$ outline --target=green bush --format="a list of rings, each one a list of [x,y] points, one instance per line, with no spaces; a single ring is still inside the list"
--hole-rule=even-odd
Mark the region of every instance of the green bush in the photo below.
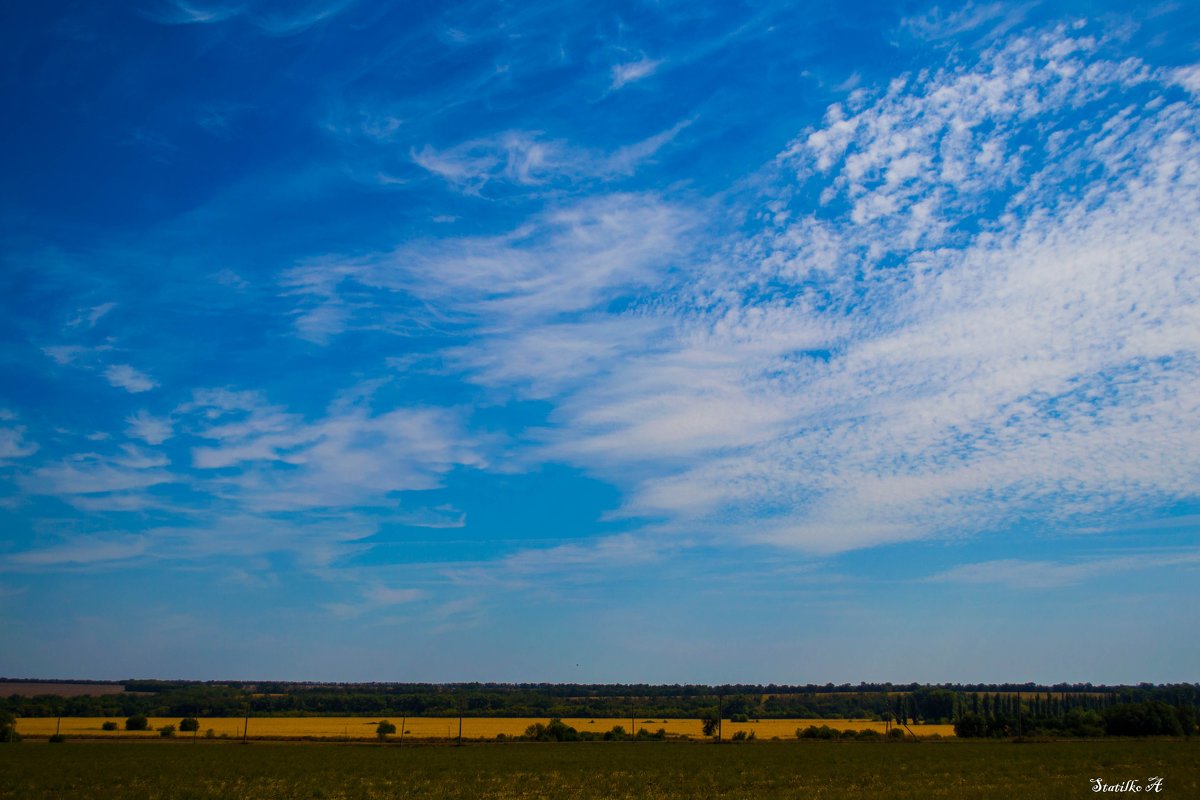
[[[118,724],[114,721],[105,721],[100,728],[104,731],[115,731],[119,728]]]
[[[175,736],[176,729],[174,725],[166,725],[159,729],[159,734],[161,737],[168,738]]]
[[[181,720],[179,727],[180,732],[198,732],[200,728],[200,722],[195,718],[189,717]]]
[[[816,739],[831,740],[841,737],[841,732],[826,725],[819,726],[811,725],[806,728],[801,729],[797,729],[796,736],[801,739]]]
[[[125,723],[125,729],[128,731],[144,731],[149,730],[149,721],[147,717],[140,715],[136,715],[128,718]]]
[[[60,733],[56,733],[49,737],[49,743],[66,743],[66,736]]]
[[[381,740],[385,740],[388,735],[396,733],[396,726],[388,720],[383,720],[378,723],[376,730],[377,737]]]
[[[558,718],[554,718],[547,724],[537,723],[528,727],[525,732],[525,738],[541,741],[578,741],[580,737],[579,732],[574,728],[564,723]]]

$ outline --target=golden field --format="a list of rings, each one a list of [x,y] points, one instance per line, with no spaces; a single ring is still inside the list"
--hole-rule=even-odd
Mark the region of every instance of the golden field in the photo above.
[[[285,739],[289,738],[374,739],[376,726],[382,717],[250,717],[248,738]],[[123,718],[62,717],[60,722],[58,718],[19,718],[17,729],[24,736],[48,736],[59,730],[66,736],[116,738],[157,738],[161,727],[171,725],[179,726],[180,718],[150,718],[151,731],[125,732]],[[826,725],[839,730],[885,729],[883,723],[846,719],[774,719],[737,723],[725,719],[721,728],[725,739],[739,731],[754,732],[758,739],[794,738],[797,728]],[[546,718],[466,718],[462,722],[462,736],[469,739],[493,738],[502,733],[508,736],[521,735],[531,724],[548,722]],[[412,717],[404,721],[405,735],[420,739],[444,739],[458,737],[458,717]],[[636,728],[645,728],[652,733],[663,727],[670,736],[701,738],[701,721],[693,719],[656,719],[637,717]],[[241,738],[245,719],[240,718],[199,718],[201,738],[211,729],[216,737]],[[562,721],[578,730],[603,733],[618,725],[629,731],[631,718],[570,718]],[[953,725],[910,725],[918,736],[940,735],[944,737],[954,736]],[[103,731],[100,726],[107,721],[114,721],[122,728],[117,731]],[[389,738],[397,740],[402,718],[393,716],[387,718],[397,726],[398,734]],[[191,738],[192,733],[176,733],[178,738]]]

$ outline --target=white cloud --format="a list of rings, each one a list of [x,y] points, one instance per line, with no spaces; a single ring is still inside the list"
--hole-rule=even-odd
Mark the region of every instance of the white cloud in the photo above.
[[[92,348],[82,346],[66,345],[60,345],[56,346],[47,346],[42,348],[42,352],[61,366],[65,366],[71,364],[81,356],[92,352]]]
[[[654,74],[663,62],[659,60],[654,60],[647,58],[643,58],[636,61],[620,63],[612,66],[611,71],[610,91],[616,91],[631,83],[637,82]]]
[[[37,443],[25,441],[25,426],[0,426],[0,464],[10,459],[22,458],[34,454],[39,448]]]
[[[108,366],[105,370],[104,375],[108,382],[115,387],[124,389],[131,393],[142,393],[155,388],[159,385],[153,378],[129,365],[120,364]]]
[[[134,414],[126,418],[127,432],[131,437],[139,439],[151,445],[158,445],[171,438],[174,434],[174,430],[169,418],[156,417],[145,410],[140,410]]]
[[[268,405],[259,398],[231,397],[219,391],[197,395],[227,406],[205,406],[203,398],[188,407],[210,421],[195,428],[195,435],[218,444],[193,448],[193,465],[200,470],[238,469],[236,475],[225,478],[243,508],[258,512],[283,511],[321,507],[349,507],[364,504],[398,505],[389,495],[396,492],[426,490],[440,486],[444,475],[459,466],[480,467],[486,465],[480,437],[469,435],[458,412],[428,408],[401,408],[375,414],[360,406],[332,407],[328,415],[312,423]]]

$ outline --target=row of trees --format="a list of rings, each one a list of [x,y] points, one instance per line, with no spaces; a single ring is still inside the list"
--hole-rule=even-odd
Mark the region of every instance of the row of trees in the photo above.
[[[1120,736],[1190,736],[1197,732],[1197,712],[1194,706],[1169,704],[1159,700],[1139,702],[1106,703],[1095,698],[1064,698],[1051,702],[987,702],[977,702],[954,722],[956,735],[963,738],[1029,736],[1068,736],[1077,737]]]
[[[1157,702],[1195,713],[1200,706],[1200,685],[1106,687],[1102,690],[1052,692],[1044,688],[1026,692],[966,692],[940,686],[922,686],[902,691],[805,692],[724,692],[722,687],[705,687],[709,693],[693,693],[694,687],[608,687],[594,696],[575,696],[571,692],[598,687],[539,687],[475,684],[452,687],[417,685],[379,687],[283,685],[275,686],[153,682],[134,684],[142,693],[68,697],[52,695],[0,698],[0,710],[19,716],[83,716],[102,717],[167,716],[190,717],[363,715],[394,716],[489,716],[563,718],[625,717],[635,713],[654,717],[702,719],[714,715],[718,705],[725,718],[865,718],[903,723],[954,723],[969,715],[982,720],[990,732],[1010,720],[1062,720],[1075,709],[1099,712],[1119,704]],[[647,693],[619,695],[614,690],[632,688]],[[289,688],[284,692],[262,692],[263,688]]]

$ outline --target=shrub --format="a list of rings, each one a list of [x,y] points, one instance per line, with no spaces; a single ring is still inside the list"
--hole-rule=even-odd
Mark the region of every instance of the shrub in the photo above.
[[[745,723],[749,722],[749,715],[742,713],[737,714],[732,714],[730,717],[731,722],[736,723]]]
[[[128,718],[125,723],[125,727],[127,731],[142,731],[149,730],[149,722],[146,716],[136,715]]]
[[[839,738],[841,734],[839,730],[831,728],[827,725],[823,725],[819,727],[811,725],[806,728],[798,729],[796,733],[797,737],[803,739],[820,739],[829,740]]]
[[[182,719],[179,725],[179,730],[182,732],[198,732],[200,728],[200,722],[195,718],[190,717]]]
[[[205,737],[209,739],[215,738],[216,736],[215,729],[210,728],[205,731]]]
[[[119,728],[118,724],[114,721],[105,721],[100,728],[104,731],[115,731]]]
[[[396,733],[396,726],[387,720],[382,720],[378,725],[376,729],[377,736],[380,740],[384,740],[388,735]]]
[[[66,743],[66,736],[60,733],[56,733],[49,737],[49,743]]]
[[[547,724],[537,723],[528,727],[525,732],[525,737],[539,741],[576,741],[580,739],[579,732],[574,728],[563,723],[561,719],[555,717]]]
[[[161,737],[168,738],[175,736],[176,729],[174,725],[166,725],[159,729],[159,734]]]
[[[747,737],[747,731],[743,730],[739,730],[731,736],[731,741],[737,742],[746,741]]]

